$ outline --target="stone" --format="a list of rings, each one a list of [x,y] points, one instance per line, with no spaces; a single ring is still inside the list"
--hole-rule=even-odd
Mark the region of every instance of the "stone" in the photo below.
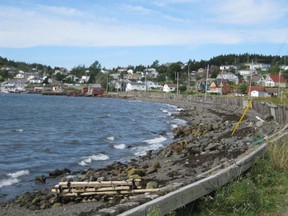
[[[146,188],[147,189],[154,189],[158,188],[158,183],[155,181],[151,181],[147,183]]]

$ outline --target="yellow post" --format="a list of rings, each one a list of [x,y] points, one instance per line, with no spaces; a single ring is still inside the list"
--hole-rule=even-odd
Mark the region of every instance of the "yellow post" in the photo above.
[[[253,100],[251,99],[244,111],[244,112],[241,117],[234,129],[232,133],[232,137],[233,136],[239,126],[239,125],[247,112],[251,105]]]

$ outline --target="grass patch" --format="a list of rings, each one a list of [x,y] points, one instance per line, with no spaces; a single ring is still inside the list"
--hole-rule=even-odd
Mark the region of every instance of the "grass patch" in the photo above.
[[[252,216],[265,215],[279,215],[288,205],[288,145],[288,141],[283,142],[269,143],[266,155],[262,158],[258,159],[249,172],[245,175],[240,177],[234,182],[227,185],[214,192],[214,193],[201,198],[194,203],[190,208],[186,206],[186,211],[178,211],[177,215],[196,215],[205,216],[209,215],[213,216],[228,215],[238,216],[248,215]]]

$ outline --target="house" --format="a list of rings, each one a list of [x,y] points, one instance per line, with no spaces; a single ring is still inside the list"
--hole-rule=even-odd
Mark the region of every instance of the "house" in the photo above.
[[[274,97],[272,96],[277,96],[278,94],[279,89],[277,88],[265,88],[265,92],[267,92],[269,96]]]
[[[133,69],[128,69],[127,72],[129,74],[133,74],[134,73]]]
[[[31,76],[27,79],[29,84],[39,84],[43,83],[43,80],[34,76]]]
[[[228,72],[230,73],[223,73],[217,74],[219,75],[215,78],[220,79],[225,79],[235,83],[236,84],[240,83],[239,82],[239,80],[238,76],[235,75],[235,74]]]
[[[228,80],[222,79],[216,79],[212,81],[209,86],[209,91],[207,88],[207,92],[209,93],[220,94],[227,94],[232,92],[233,90],[232,86],[229,84]]]
[[[155,89],[162,89],[163,87],[164,86],[160,85],[159,84],[152,81],[148,81],[147,79],[146,83],[147,87],[148,90]]]
[[[89,81],[90,77],[91,76],[87,76],[83,75],[80,80],[79,83],[87,83]]]
[[[7,81],[1,83],[1,91],[6,92],[16,93],[17,92],[24,92],[25,90],[25,85],[22,79],[18,79],[14,78],[12,79],[11,79]]]
[[[248,94],[246,95],[253,97],[260,97],[264,96],[265,92],[264,94],[264,86],[252,86],[250,87],[249,85],[248,90]]]
[[[155,78],[157,78],[159,74],[159,72],[156,72],[158,71],[154,68],[148,68],[144,70],[144,75],[146,73],[148,77]]]
[[[130,82],[131,83],[127,83],[125,91],[146,91],[147,89],[146,85],[144,84],[146,83],[142,83]]]
[[[224,66],[220,66],[220,70],[223,71],[229,70],[230,69],[237,70],[237,67],[233,65],[222,65]]]
[[[197,82],[197,90],[201,92],[205,92],[206,88],[206,78],[201,78],[203,79],[199,79]],[[211,82],[208,78],[207,83],[207,90],[209,90],[209,87],[211,83]]]
[[[258,63],[246,63],[248,64],[244,64],[248,67],[249,67],[249,69],[253,70],[257,70],[268,71],[270,67],[270,64]]]
[[[265,86],[270,87],[283,87],[283,88],[287,87],[287,81],[282,74],[270,74],[270,76],[269,74],[264,82]]]
[[[104,94],[104,90],[101,86],[101,84],[89,84],[88,87],[83,88],[82,90],[82,94],[94,96],[98,95],[102,95]]]
[[[263,76],[261,76],[257,74],[253,75],[252,76],[252,83],[255,83],[257,85],[263,85],[264,81],[264,80]]]
[[[168,93],[171,92],[176,91],[177,87],[177,84],[165,84],[163,87],[163,91]]]

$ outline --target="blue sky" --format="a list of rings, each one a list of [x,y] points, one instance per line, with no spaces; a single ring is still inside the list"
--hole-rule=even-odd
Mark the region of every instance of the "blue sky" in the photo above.
[[[130,65],[151,65],[155,60],[159,60],[160,64],[170,62],[186,62],[190,59],[201,60],[208,60],[213,57],[223,54],[234,54],[253,53],[267,55],[288,55],[288,7],[287,0],[136,0],[0,0],[0,56],[13,60],[50,65],[51,67],[62,66],[70,69],[78,65],[90,66],[95,60],[99,61],[102,67],[111,68],[119,66],[124,67]]]

